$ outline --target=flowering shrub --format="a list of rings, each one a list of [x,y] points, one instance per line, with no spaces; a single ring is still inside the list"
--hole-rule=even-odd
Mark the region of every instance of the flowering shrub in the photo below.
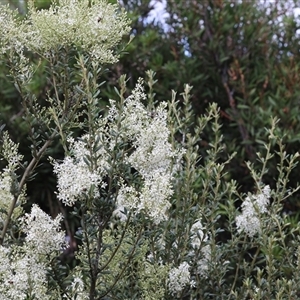
[[[296,299],[299,295],[300,263],[299,226],[293,217],[282,213],[282,203],[300,188],[288,187],[290,173],[297,164],[299,154],[287,156],[280,138],[276,134],[276,119],[271,120],[271,129],[267,131],[269,138],[265,153],[257,153],[257,164],[246,163],[253,177],[253,190],[246,195],[240,193],[239,188],[225,168],[234,157],[224,157],[218,105],[212,104],[205,115],[195,121],[191,107],[190,95],[191,87],[186,85],[179,102],[175,92],[169,102],[155,103],[153,89],[153,72],[147,72],[147,80],[139,79],[134,90],[128,96],[125,75],[121,76],[119,89],[105,111],[101,110],[101,94],[99,81],[103,64],[115,62],[118,56],[115,47],[129,30],[125,13],[102,0],[63,0],[53,3],[49,10],[37,10],[31,3],[27,17],[21,21],[6,7],[1,8],[0,21],[3,38],[1,42],[1,60],[12,66],[10,74],[23,99],[24,117],[28,125],[32,159],[26,163],[24,156],[18,153],[18,145],[11,140],[8,132],[3,131],[1,153],[6,164],[0,175],[0,215],[1,241],[0,291],[2,299],[200,299]],[[53,219],[34,203],[29,214],[22,209],[26,201],[26,184],[33,175],[39,176],[37,166],[45,155],[50,162],[57,179],[57,199],[65,206],[64,217],[60,214]],[[45,98],[47,105],[41,105],[30,88],[32,77],[43,59],[51,88]],[[61,222],[68,226],[70,222],[68,212],[77,220],[76,237],[78,243],[72,264],[62,259],[70,246]],[[265,180],[270,160],[275,154],[278,158],[278,185],[271,188]],[[50,156],[49,152],[58,138],[65,154],[62,159]],[[209,144],[204,150],[201,138],[208,127],[213,135],[209,137]],[[201,151],[206,151],[207,156],[201,157]]]

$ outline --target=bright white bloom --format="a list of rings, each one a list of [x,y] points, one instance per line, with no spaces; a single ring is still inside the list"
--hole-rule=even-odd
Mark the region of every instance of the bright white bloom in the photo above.
[[[201,243],[207,240],[207,235],[206,237],[203,231],[204,228],[200,220],[197,220],[192,226],[190,232],[191,234],[190,239],[191,244],[194,249],[199,249],[201,245]]]
[[[7,6],[0,4],[0,56],[5,55],[9,58],[15,78],[25,85],[29,83],[35,70],[27,55],[30,51],[50,60],[57,59],[57,53],[63,48],[65,53],[73,55],[77,51],[92,58],[97,63],[115,63],[118,59],[118,53],[114,50],[120,42],[123,36],[128,34],[130,30],[129,22],[124,11],[121,11],[119,6],[110,4],[104,0],[60,0],[53,1],[49,9],[37,10],[34,6],[34,1],[28,1],[28,14],[22,19],[18,16],[17,11],[13,11]]]
[[[0,210],[1,208],[0,215],[0,222],[4,222],[7,216],[7,212],[8,212],[12,202],[14,200],[14,196],[11,192],[12,187],[14,183],[12,178],[10,175],[9,169],[4,169],[3,173],[0,172]],[[21,212],[19,208],[16,212],[14,212],[13,216],[14,220]]]
[[[4,132],[3,137],[3,142],[2,149],[1,153],[4,158],[7,162],[8,163],[7,168],[11,170],[11,171],[15,171],[18,167],[23,158],[23,155],[19,154],[18,151],[18,147],[19,145],[13,142],[10,138],[7,132]]]
[[[139,79],[138,83],[130,96],[125,101],[125,107],[122,114],[123,122],[123,126],[127,129],[126,133],[129,139],[131,139],[136,149],[127,160],[136,169],[140,172],[143,177],[153,177],[152,173],[162,172],[163,173],[170,172],[171,163],[171,159],[179,154],[173,151],[171,145],[168,140],[170,135],[170,130],[168,129],[166,103],[162,102],[156,109],[155,111],[151,113],[143,106],[142,102],[146,96],[143,89],[142,83],[143,83],[142,79]]]
[[[35,294],[35,299],[46,299],[50,298],[46,296],[47,287],[46,272],[45,266],[41,263],[37,262],[35,258],[31,256],[25,256],[13,262],[12,261],[11,266],[13,273],[7,279],[6,284],[12,283],[13,287],[6,294],[13,299],[18,299],[22,300],[27,298],[22,295],[31,295]]]
[[[268,185],[263,188],[263,189],[261,194],[249,196],[245,199],[241,206],[242,210],[242,214],[236,217],[236,223],[239,234],[243,231],[251,237],[252,237],[257,233],[261,232],[261,227],[260,214],[267,213],[267,207],[269,204],[270,193],[271,191]]]
[[[0,269],[0,278],[1,282],[6,278],[10,271],[10,262],[8,256],[9,258],[10,249],[7,248],[0,245],[0,262],[1,260]],[[1,283],[0,286],[1,288]]]
[[[47,214],[41,210],[38,206],[34,204],[30,214],[26,214],[23,220],[23,229],[26,234],[25,242],[28,247],[33,250],[35,254],[49,254],[61,250],[65,245],[65,233],[60,230],[60,224],[62,219],[62,215],[58,215],[54,220]]]
[[[115,143],[120,142],[131,145],[130,153],[124,153],[123,160],[140,175],[141,184],[137,186],[131,186],[120,179],[120,188],[117,194],[115,215],[119,214],[118,207],[125,208],[136,214],[142,213],[157,224],[167,219],[167,212],[170,206],[169,200],[173,193],[172,182],[174,178],[174,172],[173,167],[174,161],[179,161],[182,153],[172,149],[169,139],[170,133],[167,122],[167,115],[166,104],[162,103],[152,115],[142,103],[146,96],[143,89],[143,82],[141,78],[132,93],[126,100],[120,112],[112,101],[108,116],[99,121],[97,135],[94,139],[99,141],[97,145],[90,141],[89,135],[85,135],[79,141],[69,140],[71,154],[64,159],[63,163],[54,162],[54,171],[58,178],[58,198],[67,205],[73,205],[81,196],[98,197],[98,188],[90,189],[94,186],[103,187],[103,178],[111,167],[110,163],[111,159],[110,151],[114,151]],[[118,141],[111,138],[111,132],[118,132]],[[90,149],[97,149],[97,153],[91,153]],[[93,165],[88,162],[93,155]],[[95,194],[89,194],[91,189]]]
[[[188,263],[184,262],[180,264],[178,268],[172,268],[169,273],[168,284],[169,291],[174,295],[178,294],[179,293],[183,290],[186,285],[190,285],[191,284],[190,277],[190,273],[189,269],[190,267]]]
[[[131,187],[124,185],[120,188],[120,189],[118,193],[117,202],[118,207],[126,207],[129,209],[133,209],[139,206],[139,195],[137,191],[132,187]]]
[[[12,11],[9,6],[5,6],[0,4],[0,37],[1,35],[0,44],[0,57],[5,54],[9,59],[13,69],[10,70],[14,72],[14,77],[24,84],[28,83],[31,79],[33,74],[33,68],[29,65],[29,60],[24,54],[25,44],[22,36],[25,31],[25,24],[21,22],[19,17],[16,11]]]
[[[153,178],[145,180],[144,186],[141,191],[139,200],[139,204],[136,211],[144,211],[148,217],[154,221],[157,224],[164,220],[168,218],[167,212],[171,205],[168,200],[173,193],[169,174],[162,174],[164,175],[157,174],[156,176],[154,172]]]
[[[134,137],[134,145],[136,149],[128,159],[129,163],[131,163],[133,167],[139,170],[143,177],[146,177],[153,172],[160,172],[164,173],[170,170],[170,166],[171,158],[176,155],[173,153],[171,145],[168,141],[170,133],[167,126],[166,117],[166,111],[165,114],[160,114],[149,120],[149,124],[144,128],[140,128],[140,132]]]
[[[16,12],[11,10],[8,5],[6,6],[2,5],[0,8],[0,33],[1,37],[0,44],[0,54],[2,54],[9,50],[12,44],[10,39],[12,39],[16,25],[15,27]]]

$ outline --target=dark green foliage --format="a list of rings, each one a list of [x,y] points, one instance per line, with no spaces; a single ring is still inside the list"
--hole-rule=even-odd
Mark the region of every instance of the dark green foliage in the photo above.
[[[147,16],[151,1],[125,1],[125,6],[134,15],[132,32],[136,37],[126,49],[128,54],[121,57],[119,64],[114,67],[109,74],[108,81],[113,85],[120,74],[127,73],[130,77],[129,85],[134,83],[139,76],[143,77],[146,70],[151,69],[156,72],[156,99],[159,101],[171,98],[171,89],[181,91],[185,82],[193,86],[192,99],[195,115],[200,116],[211,102],[215,102],[221,107],[222,131],[227,146],[224,157],[236,150],[238,154],[229,166],[230,178],[234,178],[242,185],[245,192],[253,185],[244,161],[255,161],[257,151],[265,152],[262,142],[267,140],[265,127],[270,128],[270,117],[275,116],[281,120],[277,129],[285,138],[287,153],[295,153],[299,148],[299,98],[300,94],[299,77],[300,58],[298,48],[300,37],[297,31],[298,27],[296,18],[292,15],[293,7],[297,7],[297,1],[287,9],[283,8],[284,2],[260,4],[256,1],[176,1],[166,1],[166,9],[169,15],[164,25],[148,21]],[[273,179],[277,172],[274,166],[265,178],[266,182],[275,187]],[[204,132],[200,146],[202,150],[210,141],[211,132]],[[299,180],[295,174],[291,183],[294,187]],[[113,92],[107,96],[113,97]]]

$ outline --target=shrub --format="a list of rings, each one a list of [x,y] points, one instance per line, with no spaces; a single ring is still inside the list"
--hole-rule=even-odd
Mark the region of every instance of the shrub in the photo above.
[[[117,62],[118,54],[116,48],[122,37],[129,32],[128,21],[122,10],[101,0],[62,0],[51,5],[49,10],[37,10],[31,2],[27,16],[21,20],[5,6],[0,13],[0,21],[3,38],[0,45],[1,60],[9,64],[11,77],[21,96],[30,144],[31,157],[28,162],[19,152],[18,145],[2,127],[2,142],[1,153],[5,164],[0,176],[1,194],[0,210],[1,246],[0,289],[3,299],[248,299],[296,299],[299,295],[299,225],[294,217],[282,212],[282,203],[298,191],[299,187],[291,188],[288,183],[292,171],[297,165],[299,154],[288,155],[278,131],[278,119],[271,119],[264,150],[256,153],[256,161],[246,163],[254,185],[248,193],[241,193],[237,182],[231,179],[228,166],[237,153],[227,155],[220,118],[220,110],[216,104],[210,104],[205,113],[195,119],[191,103],[192,86],[186,85],[179,98],[174,91],[169,102],[155,101],[155,87],[154,72],[148,71],[145,79],[138,79],[133,90],[129,93],[126,87],[127,79],[125,75],[119,77],[119,88],[115,87],[115,97],[104,110],[100,95],[106,84],[100,82],[104,64]],[[52,218],[35,203],[26,213],[26,185],[34,176],[39,178],[42,168],[39,164],[46,156],[57,178],[56,196],[59,201],[62,213]],[[33,75],[41,67],[45,70],[50,88],[41,104],[31,88]],[[276,155],[277,166],[276,187],[271,187],[265,182],[270,164]],[[200,149],[203,133],[207,128],[211,135],[210,142],[205,149]],[[63,158],[53,157],[55,144],[59,142],[64,152]],[[61,222],[63,218],[67,233],[62,229]]]

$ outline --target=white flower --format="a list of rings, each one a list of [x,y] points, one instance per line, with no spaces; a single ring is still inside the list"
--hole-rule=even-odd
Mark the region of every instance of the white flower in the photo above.
[[[188,263],[184,262],[180,264],[178,268],[172,268],[169,273],[168,283],[168,287],[171,294],[175,295],[179,293],[183,290],[185,286],[192,283],[192,284],[194,283],[190,281],[190,273],[189,269],[190,267]]]
[[[56,162],[54,164],[54,172],[58,178],[58,184],[57,182],[58,190],[58,199],[68,206],[72,206],[77,201],[79,197],[88,192],[93,185],[97,185],[101,182],[98,174],[90,171],[87,165],[83,162],[77,163],[75,159],[71,157],[66,157],[63,162],[60,164]]]
[[[145,214],[149,218],[153,220],[156,225],[167,218],[167,212],[171,204],[168,199],[173,193],[170,182],[169,176],[157,174],[154,178],[150,178],[145,180],[144,185],[139,193],[135,188],[124,185],[120,188],[117,199],[117,205],[125,207],[132,210],[137,214],[141,212]]]
[[[97,157],[96,166],[94,166],[94,170],[91,169],[86,160],[90,155],[90,151],[88,149],[88,145],[89,135],[84,135],[80,140],[76,141],[69,139],[71,155],[66,157],[61,164],[57,162],[53,162],[54,172],[57,175],[58,181],[57,185],[58,189],[58,199],[67,205],[72,206],[78,199],[84,195],[89,195],[90,189],[94,186],[105,186],[105,183],[101,180],[106,173],[106,169],[109,167],[107,154],[103,147],[100,147],[94,155]],[[93,191],[93,197],[97,197],[100,193],[96,187]],[[102,144],[106,142],[101,140],[103,139],[101,132],[100,131],[98,137]],[[94,142],[91,147],[95,146]]]
[[[8,258],[10,253],[10,249],[2,246],[1,244],[0,247],[0,262],[1,260],[0,269],[0,281],[1,281],[7,277],[10,271],[10,263],[9,258]]]
[[[268,185],[263,188],[263,189],[261,194],[249,196],[245,199],[241,206],[242,210],[242,214],[236,217],[236,222],[237,228],[239,233],[243,231],[251,237],[252,237],[257,233],[261,232],[261,226],[260,215],[267,212],[267,207],[269,203],[270,193],[271,191]]]
[[[116,143],[132,146],[130,150],[125,152],[121,159],[129,166],[135,169],[140,178],[140,184],[133,186],[120,180],[120,187],[117,197],[115,214],[118,214],[118,207],[123,207],[137,214],[142,213],[157,224],[167,219],[167,214],[170,204],[169,200],[173,193],[172,182],[174,178],[174,162],[180,161],[183,151],[173,150],[169,141],[170,133],[168,126],[166,104],[160,104],[152,116],[142,103],[146,96],[143,89],[143,82],[141,78],[130,96],[125,101],[123,107],[119,110],[112,100],[108,116],[99,121],[96,135],[93,139],[88,135],[83,136],[78,142],[69,138],[70,148],[70,156],[66,157],[62,164],[54,162],[54,171],[58,178],[58,199],[70,206],[82,196],[94,197],[98,196],[99,188],[90,189],[94,186],[103,186],[102,180],[111,166],[111,156],[110,151],[115,151]],[[118,141],[111,137],[113,133],[117,133]],[[97,153],[91,153],[91,149],[97,149]],[[89,162],[92,155],[93,167]],[[96,144],[90,140],[97,140]],[[95,193],[90,195],[90,190]]]
[[[0,289],[1,299],[12,299],[16,300],[33,299],[50,299],[47,295],[47,287],[46,266],[37,260],[34,253],[24,253],[23,248],[16,247],[14,250],[0,246],[0,258],[1,262],[0,273]]]
[[[167,212],[171,205],[168,200],[173,193],[169,174],[162,174],[162,175],[153,173],[153,178],[146,179],[144,185],[140,194],[139,203],[137,210],[140,211],[144,211],[148,217],[153,220],[155,224],[159,224],[162,221],[166,220],[168,217]]]
[[[28,247],[33,250],[33,253],[38,254],[49,254],[61,250],[65,245],[65,233],[60,230],[60,224],[62,219],[62,215],[58,215],[54,220],[48,215],[44,212],[36,205],[34,203],[30,214],[26,214],[23,220],[23,229],[26,234],[25,242]]]
[[[22,295],[35,295],[35,299],[49,299],[46,294],[47,290],[46,269],[44,264],[38,262],[33,256],[25,255],[25,256],[11,263],[11,267],[14,272],[6,279],[8,279],[6,283],[8,285],[10,282],[14,287],[6,294],[14,299],[18,299],[22,300],[27,298]]]

